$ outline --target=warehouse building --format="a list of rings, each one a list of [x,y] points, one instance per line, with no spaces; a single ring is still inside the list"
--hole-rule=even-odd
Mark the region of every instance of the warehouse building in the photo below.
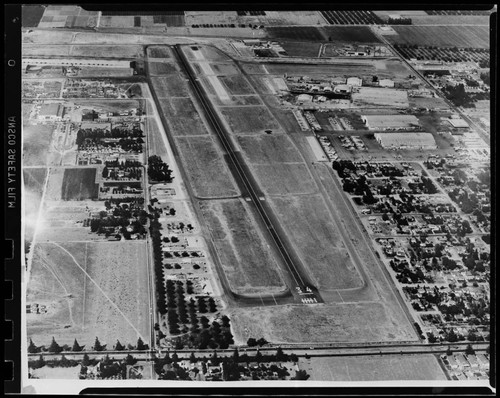
[[[419,121],[417,117],[413,115],[402,115],[399,114],[395,115],[362,115],[361,117],[363,121],[369,130],[412,130],[419,129],[420,125]]]
[[[353,86],[361,87],[362,85],[362,79],[358,77],[349,77],[347,80],[347,84]]]
[[[426,150],[437,149],[437,145],[432,134],[428,133],[375,133],[374,135],[376,140],[380,143],[383,148],[390,149],[421,149]]]

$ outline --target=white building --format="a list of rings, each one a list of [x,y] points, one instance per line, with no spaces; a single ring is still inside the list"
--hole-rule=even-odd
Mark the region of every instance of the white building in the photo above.
[[[394,115],[362,115],[361,117],[366,126],[371,130],[407,130],[414,129],[420,127],[419,121],[417,117],[413,115],[403,115],[398,114]]]
[[[408,149],[408,150],[415,149],[423,149],[427,150],[432,149],[437,149],[437,145],[432,134],[428,133],[419,133],[413,132],[411,133],[375,133],[374,135],[376,140],[380,143],[383,148]]]
[[[379,86],[382,87],[394,87],[395,85],[394,81],[393,81],[390,79],[382,79],[380,80],[379,81]]]
[[[60,104],[54,103],[49,104],[45,104],[41,105],[41,109],[38,113],[38,119],[42,121],[61,121],[64,115],[64,107]]]
[[[362,79],[358,77],[349,77],[347,80],[347,84],[352,86],[356,86],[361,87],[362,85]]]

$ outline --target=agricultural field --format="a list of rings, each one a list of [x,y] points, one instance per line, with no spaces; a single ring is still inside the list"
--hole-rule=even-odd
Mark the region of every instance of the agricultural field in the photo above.
[[[143,50],[142,46],[138,45],[115,45],[111,46],[103,45],[99,46],[91,45],[75,45],[71,47],[70,56],[79,56],[105,58],[126,58],[135,59],[143,57]]]
[[[189,97],[188,87],[187,83],[183,77],[177,74],[174,74],[167,77],[151,77],[151,81],[158,98],[179,97]]]
[[[146,256],[146,242],[128,242],[124,243],[90,242],[38,243],[35,248],[26,299],[27,304],[35,303],[46,306],[47,314],[27,314],[27,335],[38,345],[49,345],[53,336],[60,345],[66,344],[71,345],[75,338],[89,350],[97,336],[102,343],[112,348],[118,338],[122,344],[135,344],[140,336],[144,342],[149,343],[149,310],[147,268],[145,262]]]
[[[220,76],[218,78],[227,90],[229,94],[234,95],[244,95],[255,94],[255,92],[248,82],[246,78],[240,74],[236,74],[238,75]]]
[[[303,158],[296,149],[288,136],[284,134],[274,134],[272,135],[261,135],[255,136],[243,135],[237,137],[237,141],[249,163],[254,164],[294,163],[298,163],[303,162]]]
[[[361,287],[363,283],[362,279],[345,253],[343,241],[334,223],[323,198],[319,195],[306,195],[308,196],[279,197],[275,196],[269,199],[272,207],[281,224],[302,262],[309,270],[319,289],[331,290],[340,289],[349,289]]]
[[[22,50],[23,56],[28,57],[51,56],[69,56],[71,49],[71,45],[65,45],[49,46],[51,45],[42,46],[30,44],[24,44]],[[27,75],[26,78],[30,78]]]
[[[263,132],[268,129],[275,130],[279,128],[279,125],[267,108],[263,106],[249,106],[247,107],[225,107],[220,109],[221,114],[223,115],[227,122],[231,131],[236,134],[247,133],[258,133]]]
[[[288,56],[297,57],[309,57],[313,58],[318,56],[321,45],[320,43],[299,42],[285,41],[280,41],[279,43],[286,52]]]
[[[98,190],[99,186],[96,182],[96,176],[97,168],[65,168],[62,183],[62,193],[61,200],[77,200],[96,199],[98,196]]]
[[[181,155],[182,162],[195,195],[200,198],[211,198],[232,197],[241,195],[236,185],[224,160],[223,154],[211,136],[206,137],[176,137],[175,141]]]
[[[322,27],[329,41],[335,41],[351,43],[380,43],[380,40],[373,32],[368,26],[330,26],[326,27]]]
[[[323,41],[327,40],[327,39],[319,28],[315,27],[295,26],[297,27],[266,27],[266,32],[271,39],[291,40],[302,41]]]
[[[473,49],[453,48],[439,47],[441,48],[431,47],[410,48],[405,45],[400,45],[396,44],[394,47],[405,59],[430,60],[438,60],[446,62],[472,62],[485,63],[489,62],[490,58],[489,50],[481,48]]]
[[[178,73],[178,69],[174,63],[166,62],[148,62],[149,74],[152,76],[170,75]]]
[[[488,26],[393,26],[393,28],[399,34],[386,36],[392,44],[402,44],[423,46],[444,47],[473,48],[489,48],[489,30]]]
[[[294,305],[245,308],[239,308],[231,310],[228,315],[232,321],[232,328],[236,343],[245,344],[249,336],[260,336],[276,344],[284,343],[325,342],[378,342],[385,341],[416,340],[412,327],[408,322],[401,322],[394,312],[387,309],[383,303],[377,302],[361,302],[325,306],[315,305],[308,306],[300,305]]]
[[[369,381],[432,380],[447,380],[446,376],[441,367],[436,357],[430,354],[424,354],[422,355],[410,355],[343,357],[315,357],[307,359],[303,358],[299,358],[299,368],[311,375],[310,381],[340,381],[344,382]]]
[[[278,293],[284,291],[286,287],[279,270],[279,266],[273,257],[257,224],[245,202],[239,199],[229,200],[204,202],[202,209],[203,214],[209,226],[210,231],[224,270],[225,275],[233,292],[240,294],[263,294]]]
[[[21,13],[22,21],[22,25],[24,28],[31,27],[37,27],[43,15],[45,10],[45,6],[39,5],[22,5]]]
[[[335,25],[357,25],[376,24],[380,24],[383,22],[374,12],[370,11],[365,11],[358,10],[354,11],[321,11],[321,13],[328,23]]]
[[[150,58],[170,58],[172,57],[172,53],[170,48],[165,46],[151,47],[150,45],[147,49],[147,56]]]
[[[60,160],[60,155],[53,153],[51,144],[54,126],[50,124],[44,125],[28,125],[23,128],[23,162],[24,166],[45,166],[55,164]]]
[[[192,101],[189,97],[185,98],[176,97],[162,99],[161,104],[160,102],[161,109],[167,120],[171,133],[175,136],[202,135],[208,134],[208,131],[196,109]]]
[[[239,74],[240,72],[239,70],[234,64],[230,63],[210,63],[210,66],[214,73],[218,75],[230,75]]]

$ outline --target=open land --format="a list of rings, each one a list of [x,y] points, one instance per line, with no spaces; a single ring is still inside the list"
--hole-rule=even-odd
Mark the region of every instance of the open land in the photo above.
[[[303,158],[293,145],[293,144],[289,137],[285,134],[275,134],[271,135],[242,135],[237,137],[237,141],[242,151],[250,163],[255,164],[293,163],[302,162]]]
[[[96,168],[66,168],[64,171],[64,175],[62,185],[62,200],[77,200],[96,199],[98,195],[98,184],[96,184]]]
[[[60,162],[60,154],[57,160],[57,154],[52,152],[51,142],[51,138],[54,130],[54,126],[50,124],[45,125],[27,126],[23,127],[23,162],[25,166],[45,166],[55,164],[59,160]]]
[[[306,371],[311,377],[311,381],[388,381],[411,380],[447,380],[446,376],[439,364],[437,358],[430,354],[425,355],[382,356],[340,357],[314,357],[309,359],[299,358],[299,368]]]
[[[220,110],[221,114],[226,118],[232,132],[236,134],[247,133],[260,133],[267,129],[274,130],[279,129],[279,125],[267,108],[263,106],[249,106],[247,107],[225,107]]]
[[[206,202],[202,210],[211,230],[212,237],[215,243],[226,276],[233,292],[241,294],[254,294],[258,293],[265,294],[282,292],[286,287],[281,277],[276,261],[266,246],[265,240],[247,206],[244,202],[238,199],[231,200]]]
[[[138,337],[149,343],[148,293],[146,263],[146,242],[108,243],[70,242],[66,243],[40,243],[36,244],[27,296],[27,303],[36,303],[47,306],[47,314],[28,314],[27,333],[37,344],[48,346],[53,335],[59,344],[72,344],[74,339],[90,348],[97,336],[101,342],[111,348],[115,344],[117,339],[124,344],[135,344]]]
[[[149,62],[149,72],[152,76],[156,76],[169,75],[177,73],[178,71],[174,63],[166,62]]]
[[[24,208],[24,220],[25,232],[24,236],[26,248],[31,243],[36,226],[35,221],[37,218],[41,202],[46,177],[48,170],[45,168],[26,168],[23,170],[24,186],[23,192]]]
[[[284,164],[277,163],[266,165],[252,165],[251,167],[255,176],[258,180],[263,191],[270,195],[276,195],[280,196],[290,194],[311,194],[317,192],[317,188],[307,167],[303,163],[291,164],[293,163]]]
[[[272,197],[269,201],[293,245],[296,249],[298,254],[313,276],[319,289],[329,290],[354,288],[362,286],[363,282],[353,265],[343,250],[343,245],[341,237],[332,222],[326,222],[332,218],[321,195],[309,195],[305,196]]]
[[[205,137],[176,137],[176,144],[179,148],[183,165],[187,172],[188,177],[190,181],[196,196],[202,198],[212,198],[231,197],[238,196],[240,193],[223,158],[222,153],[211,136]]]
[[[243,343],[250,336],[262,336],[267,340],[276,343],[323,342],[354,342],[413,340],[413,335],[409,324],[403,324],[381,303],[371,302],[358,303],[302,306],[291,305],[281,306],[277,312],[276,307],[237,308],[231,311],[234,333],[236,338]],[[244,332],[246,327],[248,333]]]
[[[167,77],[152,77],[151,80],[158,97],[158,98],[179,97],[185,97],[189,96],[186,82],[183,77],[177,74],[174,74]]]

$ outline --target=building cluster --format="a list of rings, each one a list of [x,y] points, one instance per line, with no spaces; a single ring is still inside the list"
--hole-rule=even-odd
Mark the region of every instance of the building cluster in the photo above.
[[[115,98],[119,99],[128,98],[125,89],[116,85],[110,81],[98,80],[74,79],[66,79],[66,80],[62,89],[62,98]]]
[[[440,357],[452,379],[457,381],[472,380],[488,380],[489,378],[490,359],[488,354],[481,353],[467,354],[458,353],[450,355],[441,355]]]

